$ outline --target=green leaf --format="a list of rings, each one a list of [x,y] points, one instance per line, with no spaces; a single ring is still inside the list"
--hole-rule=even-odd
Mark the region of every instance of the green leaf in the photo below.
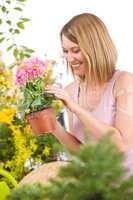
[[[2,23],[2,19],[0,19],[0,26]]]
[[[10,28],[9,31],[11,34],[13,32],[13,28]]]
[[[23,22],[18,22],[17,25],[20,29],[24,29],[25,28]]]
[[[6,182],[2,181],[0,181],[0,186],[1,196],[1,200],[5,200],[10,193],[10,189],[7,184]]]
[[[15,7],[14,9],[21,12],[22,10],[23,12],[23,9],[19,7]]]
[[[42,105],[41,98],[39,97],[35,99],[31,105],[31,106],[35,107],[33,106],[37,106]]]
[[[9,4],[12,2],[8,0],[5,2]]]
[[[31,20],[28,18],[20,18],[23,22],[27,22]]]
[[[6,50],[8,51],[12,49],[15,45],[16,44],[13,44],[9,46]]]
[[[20,55],[20,60],[23,60],[24,58],[24,53],[22,52],[20,52],[19,57]]]
[[[24,57],[28,58],[32,55],[29,54],[24,54]]]
[[[28,48],[27,47],[26,52],[31,53],[35,52],[34,51],[33,49]]]
[[[30,83],[30,81],[26,83],[26,88],[25,88],[27,92],[28,89],[28,93],[33,92],[35,91],[34,86],[32,80]]]
[[[0,175],[4,177],[11,183],[13,187],[16,187],[17,185],[17,183],[13,176],[7,171],[3,169],[0,168]]]
[[[20,33],[19,29],[15,29],[14,32],[14,33],[19,34]]]
[[[0,43],[2,43],[5,39],[5,37],[3,37],[0,39]]]
[[[19,53],[18,49],[16,47],[13,52],[14,57],[17,58]]]
[[[0,32],[0,35],[3,35],[3,32]]]
[[[5,13],[7,10],[5,6],[2,6],[1,8],[3,13]]]
[[[8,20],[5,22],[9,25],[11,25],[12,22],[9,20]]]

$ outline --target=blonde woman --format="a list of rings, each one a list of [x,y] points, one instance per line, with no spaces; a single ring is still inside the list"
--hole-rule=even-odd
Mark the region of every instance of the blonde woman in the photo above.
[[[72,18],[62,29],[60,33],[63,52],[69,68],[72,72],[76,80],[64,89],[53,86],[47,86],[47,92],[52,93],[63,101],[67,109],[68,113],[70,132],[68,133],[57,121],[54,133],[55,137],[69,149],[74,151],[78,151],[81,144],[87,141],[87,138],[91,138],[91,140],[96,141],[100,139],[104,135],[114,131],[112,138],[118,147],[120,151],[124,152],[128,161],[132,159],[133,161],[133,75],[127,72],[116,69],[117,53],[115,46],[104,23],[95,15],[87,13],[83,13]]]

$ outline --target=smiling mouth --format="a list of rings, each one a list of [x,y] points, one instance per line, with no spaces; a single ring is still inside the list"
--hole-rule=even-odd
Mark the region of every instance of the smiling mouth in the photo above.
[[[76,63],[74,64],[75,63],[71,64],[71,67],[74,68],[78,68],[83,64],[81,63]]]
[[[70,66],[73,68],[79,68],[80,66],[80,64],[75,64]]]

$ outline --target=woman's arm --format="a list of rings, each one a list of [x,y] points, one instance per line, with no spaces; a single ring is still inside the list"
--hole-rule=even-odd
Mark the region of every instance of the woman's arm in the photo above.
[[[124,74],[120,76],[119,80],[117,82],[115,89],[115,95],[117,99],[117,111],[115,121],[115,127],[118,129],[122,136],[124,143],[125,146],[127,150],[131,148],[133,148],[133,75],[129,73],[125,72]]]
[[[63,101],[69,112],[67,113],[75,113],[84,126],[86,131],[86,134],[94,134],[97,139],[99,139],[105,134],[110,133],[108,132],[114,133],[112,137],[114,142],[118,147],[121,150],[119,151],[124,151],[124,144],[120,133],[119,130],[114,127],[108,125],[100,121],[91,115],[91,113],[90,113],[76,103],[75,103],[71,97],[72,96],[71,91],[71,85],[69,88],[69,86],[64,89],[59,88],[54,86],[47,86],[47,88],[45,88],[45,92],[47,89],[47,92],[55,94],[55,96],[59,98]],[[54,134],[60,142],[70,149],[76,149],[80,148],[75,146],[75,142],[73,140],[75,140],[77,146],[77,142],[75,137],[69,134],[66,135],[62,134],[66,132],[61,128],[58,123],[58,125]],[[69,146],[68,145],[70,141],[68,140],[72,137],[75,139],[72,139],[73,143],[73,145],[71,142],[71,147]],[[70,115],[69,114],[69,119],[70,131],[71,133],[71,127],[70,123],[71,123]],[[74,148],[73,146],[74,144]]]
[[[57,138],[60,142],[61,143],[68,149],[71,151],[77,152],[78,150],[79,152],[80,146],[81,143],[73,136],[62,127],[58,121],[56,123],[55,129],[52,134]]]
[[[86,131],[84,132],[87,134],[93,134],[98,140],[106,134],[111,133],[112,133],[112,139],[114,143],[118,146],[119,150],[123,152],[125,149],[124,150],[124,145],[123,140],[121,134],[117,128],[109,125],[100,121],[101,120],[97,119],[90,114],[92,113],[90,113],[81,107],[77,107],[76,109],[75,107],[75,113],[84,126]]]
[[[129,139],[129,134],[131,135],[133,131],[133,122],[131,118],[131,122],[128,117],[127,115],[126,119],[127,117],[126,123],[124,122],[125,118],[122,118],[120,113],[121,104],[123,104],[123,98],[124,98],[126,102],[127,100],[128,102],[130,97],[131,98],[130,103],[126,103],[126,109],[131,110],[132,104],[133,104],[132,97],[133,93],[128,99],[126,94],[123,96],[125,97],[120,96],[117,98],[117,95],[115,96],[117,99],[117,104],[116,119],[115,125],[114,127],[102,122],[98,119],[97,119],[93,116],[87,111],[72,100],[67,91],[59,88],[50,88],[52,87],[48,88],[48,91],[55,94],[57,97],[63,100],[66,106],[71,112],[75,113],[84,126],[88,133],[94,134],[97,139],[100,139],[103,135],[108,133],[110,132],[114,133],[112,136],[113,141],[114,141],[120,150],[120,151],[124,151],[126,146],[128,145],[127,142],[127,140],[125,140],[125,137],[128,137]],[[127,88],[127,86],[128,84],[133,85],[132,80],[132,75],[126,77],[122,76],[116,85],[117,85],[117,88]],[[128,136],[124,136],[127,135],[127,128],[128,130]],[[132,140],[133,142],[133,137]]]
[[[79,151],[81,143],[80,141],[76,139],[77,138],[72,135],[72,126],[73,116],[72,111],[71,113],[69,109],[67,109],[69,130],[67,131],[62,127],[60,123],[57,120],[55,131],[54,130],[53,134],[60,142],[61,143],[68,149],[71,151],[75,151],[75,152]],[[65,89],[69,94],[70,96],[72,96],[72,93],[71,92],[73,87],[73,83],[69,84]]]

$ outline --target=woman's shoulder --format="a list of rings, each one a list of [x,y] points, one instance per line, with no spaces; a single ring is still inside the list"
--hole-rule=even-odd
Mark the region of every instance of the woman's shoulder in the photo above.
[[[133,89],[133,74],[131,73],[126,71],[122,71],[122,72],[119,77],[116,81],[114,89],[114,93],[117,94],[115,93],[121,89],[128,89],[130,87],[131,88],[132,87]]]
[[[133,82],[133,74],[129,72],[125,71],[124,72],[123,70],[121,74],[116,82],[116,84],[120,86],[123,85],[123,86],[126,85],[130,85],[128,84],[133,83],[132,80]]]

